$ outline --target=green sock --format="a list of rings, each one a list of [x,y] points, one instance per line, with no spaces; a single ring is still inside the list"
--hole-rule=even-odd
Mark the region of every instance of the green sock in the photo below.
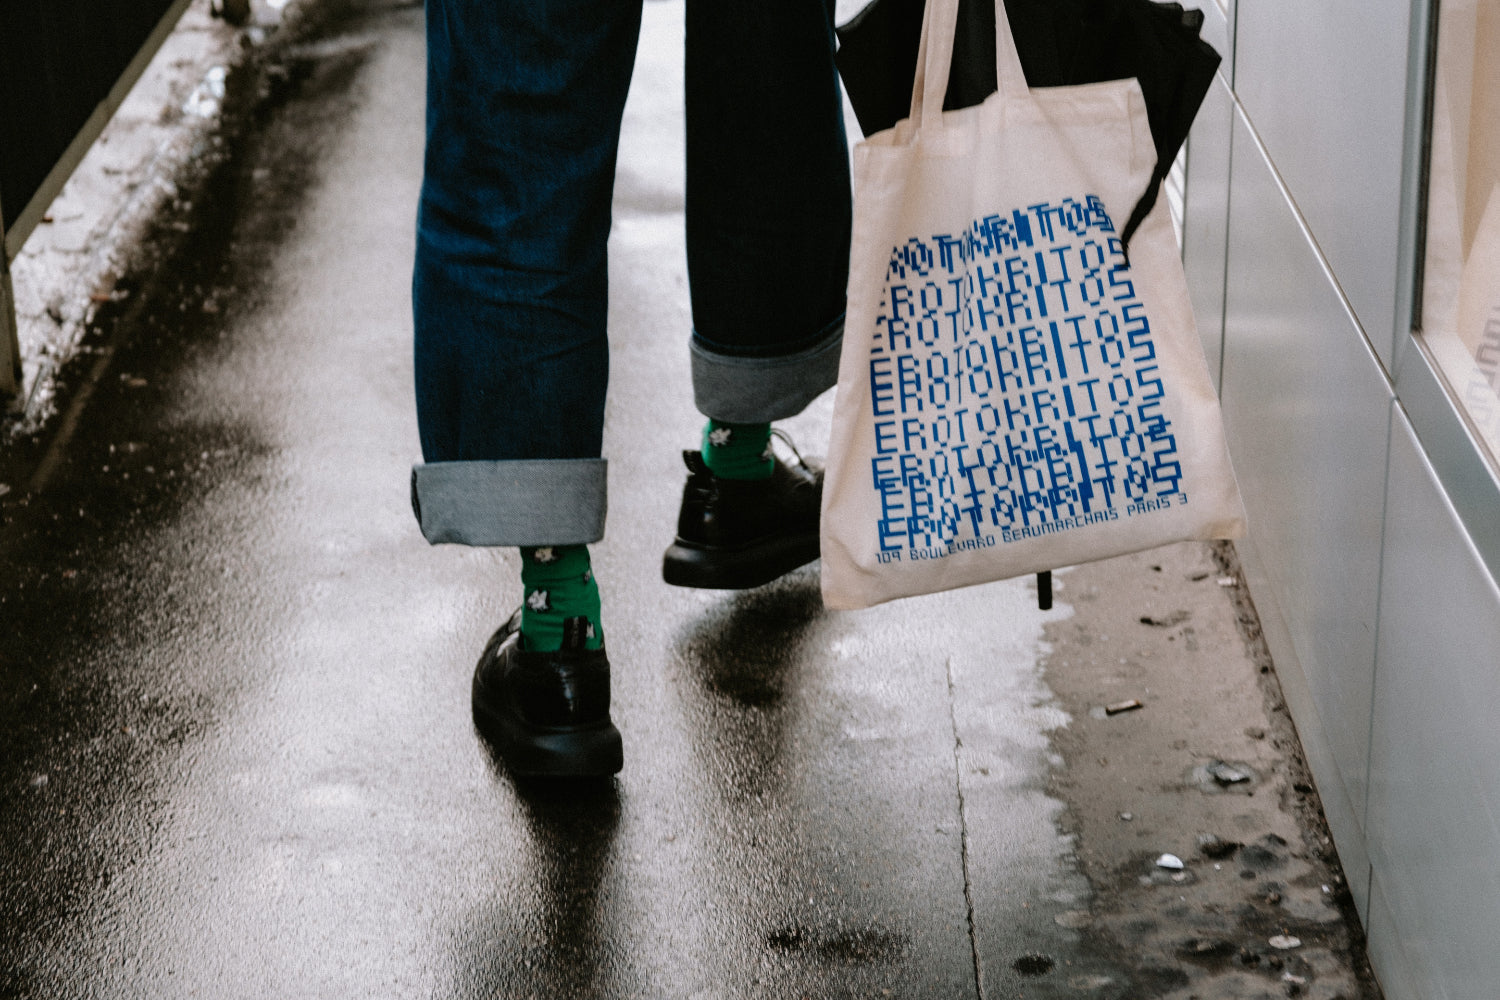
[[[751,480],[769,478],[775,467],[769,444],[771,429],[770,423],[748,424],[722,422],[711,418],[703,430],[702,456],[709,469],[716,475],[728,479]]]
[[[591,570],[590,553],[585,545],[521,548],[522,563],[521,578],[525,594],[522,616],[521,632],[526,649],[551,652],[562,647],[564,620],[578,616],[586,617],[593,626],[585,647],[596,650],[602,645],[601,606],[599,591]]]

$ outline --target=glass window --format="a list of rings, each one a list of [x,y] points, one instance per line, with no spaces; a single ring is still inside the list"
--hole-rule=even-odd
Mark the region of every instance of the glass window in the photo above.
[[[1500,0],[1442,0],[1439,11],[1437,59],[1434,84],[1421,325],[1423,338],[1455,396],[1490,451],[1492,461],[1500,456]]]

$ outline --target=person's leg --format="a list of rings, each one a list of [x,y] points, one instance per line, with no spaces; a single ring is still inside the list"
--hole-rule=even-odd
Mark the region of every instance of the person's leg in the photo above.
[[[690,470],[675,542],[664,558],[664,577],[674,585],[745,588],[763,583],[817,557],[817,513],[822,476],[810,467],[787,468],[765,451],[770,422],[796,414],[836,381],[846,289],[851,215],[850,179],[834,48],[832,0],[772,0],[747,6],[688,0],[686,70],[687,154],[687,249],[694,329],[690,344],[696,405],[709,420],[700,452],[684,455]]]
[[[726,4],[711,0],[688,0],[686,11],[686,134],[687,254],[694,329],[691,341],[695,402],[704,415],[727,422],[763,423],[795,415],[836,380],[847,280],[851,208],[850,181],[840,86],[834,64],[833,0],[772,0],[751,4]]]
[[[603,767],[597,732],[573,742],[583,749],[570,761],[567,746],[524,745],[531,722],[601,721],[607,726],[607,661],[603,656],[596,587],[584,546],[603,537],[606,468],[600,454],[607,369],[605,256],[619,128],[640,26],[641,0],[540,0],[494,4],[477,0],[428,0],[427,141],[413,284],[417,410],[424,462],[413,470],[412,501],[424,534],[433,543],[521,546],[528,613],[498,632],[476,675],[476,717],[512,745],[507,759],[532,771]],[[567,674],[586,668],[592,677],[584,711]]]

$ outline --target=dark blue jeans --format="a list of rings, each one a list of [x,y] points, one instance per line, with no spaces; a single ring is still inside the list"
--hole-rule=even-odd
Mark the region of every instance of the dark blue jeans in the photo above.
[[[642,0],[426,0],[428,55],[427,141],[413,287],[417,405],[424,463],[413,471],[413,500],[427,538],[482,546],[584,543],[602,536],[605,503],[602,428],[608,369],[606,252],[620,123],[639,36]],[[835,381],[847,275],[850,193],[840,94],[833,61],[832,0],[688,0],[686,14],[686,237],[694,327],[690,341],[696,404],[706,415],[739,422],[768,421],[794,414]]]

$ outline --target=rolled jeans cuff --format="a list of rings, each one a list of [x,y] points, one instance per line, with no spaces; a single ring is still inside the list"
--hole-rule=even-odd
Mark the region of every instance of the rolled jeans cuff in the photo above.
[[[703,415],[723,421],[737,423],[766,423],[794,416],[837,381],[844,320],[841,316],[812,346],[792,354],[769,357],[736,356],[718,352],[694,335],[690,344],[695,405]]]
[[[424,536],[431,544],[452,543],[474,546],[531,546],[589,544],[603,538],[607,506],[606,483],[607,460],[593,459],[463,461],[416,464],[412,471],[412,506]]]

